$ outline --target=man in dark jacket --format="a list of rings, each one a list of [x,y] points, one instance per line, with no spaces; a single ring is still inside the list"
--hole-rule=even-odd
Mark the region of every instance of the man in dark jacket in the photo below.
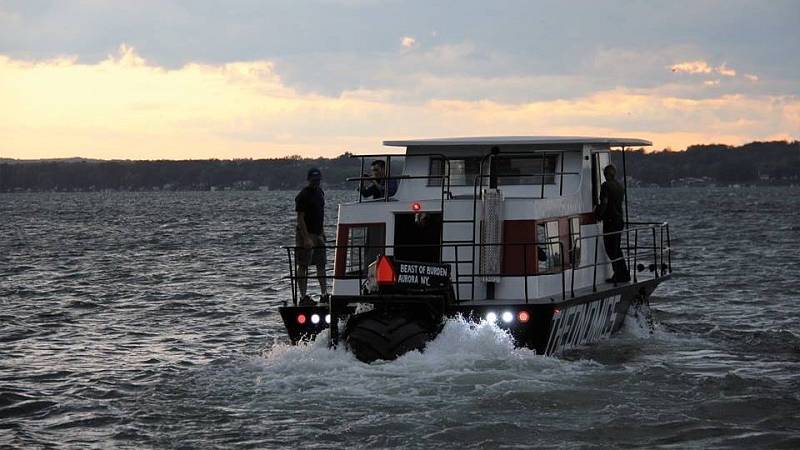
[[[300,305],[314,305],[314,301],[307,295],[308,267],[311,262],[315,263],[317,276],[321,289],[322,299],[325,300],[327,296],[326,274],[325,272],[326,258],[325,239],[323,231],[324,211],[325,200],[323,191],[320,186],[321,180],[321,173],[319,169],[313,168],[308,171],[307,177],[308,185],[302,189],[295,199],[297,216],[296,237],[296,262],[299,292],[301,297]]]
[[[601,185],[600,196],[600,202],[595,211],[596,218],[603,222],[604,246],[609,259],[611,260],[614,273],[613,277],[607,282],[630,282],[630,275],[628,271],[624,256],[621,250],[621,237],[625,224],[622,205],[625,194],[624,189],[616,179],[616,168],[612,165],[607,165],[603,171],[606,181]]]

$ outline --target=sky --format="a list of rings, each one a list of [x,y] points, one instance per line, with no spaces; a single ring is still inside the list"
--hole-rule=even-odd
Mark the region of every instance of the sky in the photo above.
[[[654,149],[681,150],[692,144],[721,143],[735,145],[757,140],[797,140],[800,133],[800,1],[621,1],[560,1],[230,0],[226,1],[0,0],[0,157],[22,159],[80,157],[106,159],[145,159],[270,158],[297,154],[308,157],[384,151],[383,139],[508,135],[542,135],[636,137],[652,140]]]

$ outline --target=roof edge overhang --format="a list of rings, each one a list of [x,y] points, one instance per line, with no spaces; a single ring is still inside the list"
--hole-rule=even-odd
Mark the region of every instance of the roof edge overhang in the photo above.
[[[493,137],[467,137],[397,140],[387,140],[382,143],[386,146],[409,147],[448,146],[481,146],[524,145],[552,145],[577,144],[604,145],[614,147],[652,146],[652,142],[647,140],[635,138],[593,137],[565,136],[497,136]]]

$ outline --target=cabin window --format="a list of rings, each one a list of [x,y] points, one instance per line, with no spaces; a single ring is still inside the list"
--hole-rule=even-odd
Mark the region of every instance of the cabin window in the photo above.
[[[579,217],[573,217],[569,219],[570,247],[570,264],[573,268],[580,266],[581,246],[581,236],[580,227],[581,221]]]
[[[357,274],[364,265],[365,255],[365,248],[367,244],[367,235],[368,228],[365,226],[361,226],[357,227],[350,227],[348,235],[348,242],[346,272],[348,274]]]
[[[345,274],[350,275],[365,275],[368,267],[379,255],[384,253],[385,237],[385,224],[345,224],[340,226],[338,245],[346,245],[346,248],[340,248],[341,252],[337,252],[336,271],[337,275]]]
[[[561,255],[559,233],[559,221],[549,221],[537,224],[537,234],[536,238],[537,246],[538,271],[541,273],[557,271],[561,269]]]
[[[540,155],[536,156],[504,157],[498,157],[496,164],[498,179],[498,185],[530,185],[555,184],[555,174],[557,166],[558,157],[554,155]],[[481,156],[461,159],[449,159],[450,171],[450,186],[474,186],[476,176],[480,175]],[[430,158],[429,176],[445,176],[445,163],[443,158]],[[443,178],[433,178],[428,181],[428,186],[440,186]],[[488,184],[488,177],[484,177],[482,184]],[[488,166],[484,171],[484,175],[489,175]]]
[[[557,156],[553,155],[537,156],[501,157],[496,161],[496,167],[498,174],[498,185],[530,185],[555,184],[555,175],[557,164]]]
[[[475,177],[480,175],[480,171],[481,157],[469,157],[471,158],[453,159],[448,159],[450,168],[450,186],[473,186],[475,182]],[[434,157],[430,159],[429,176],[445,176],[445,159]],[[430,178],[428,184],[430,186],[442,186],[443,178]],[[489,181],[484,180],[484,185]]]

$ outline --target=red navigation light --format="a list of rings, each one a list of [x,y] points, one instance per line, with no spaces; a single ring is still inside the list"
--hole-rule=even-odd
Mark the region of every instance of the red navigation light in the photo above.
[[[411,206],[411,208],[414,212],[418,212],[422,209],[422,205],[418,202],[413,202]]]
[[[305,315],[305,314],[300,313],[302,314],[298,314],[297,319],[298,324],[303,325],[306,323],[307,319]]]
[[[376,281],[378,285],[382,285],[395,284],[397,280],[397,277],[394,266],[390,259],[384,255],[379,258],[377,265],[376,272]]]
[[[518,318],[519,322],[523,323],[527,323],[530,319],[530,315],[527,311],[523,310],[518,312]]]

